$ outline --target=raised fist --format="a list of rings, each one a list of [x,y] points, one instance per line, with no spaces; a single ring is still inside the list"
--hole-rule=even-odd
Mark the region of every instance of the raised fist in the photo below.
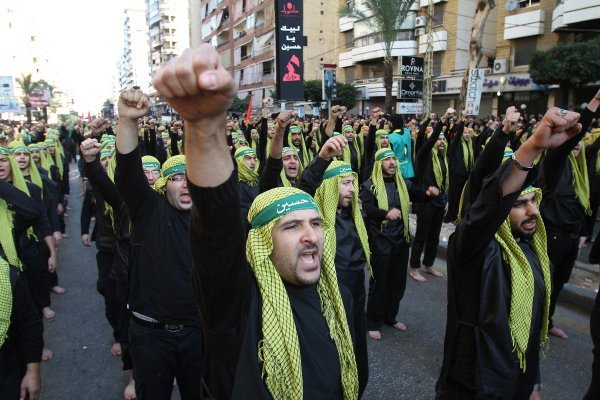
[[[319,155],[322,159],[329,160],[334,157],[341,156],[343,149],[347,144],[347,139],[342,135],[332,137],[327,140],[320,150]]]
[[[148,96],[138,89],[126,89],[121,92],[118,102],[118,114],[121,119],[127,119],[136,120],[141,117],[142,117],[148,113],[150,108],[150,102]]]
[[[158,71],[152,83],[157,90],[167,101],[186,121],[197,122],[207,118],[212,118],[224,115],[231,105],[237,93],[237,87],[231,75],[221,64],[219,55],[213,46],[205,43],[195,49],[187,49],[178,57],[172,59]]]
[[[535,132],[528,140],[539,149],[555,148],[561,145],[569,139],[577,134],[581,131],[582,127],[578,122],[580,115],[576,112],[560,109],[556,107],[551,107],[544,116],[537,127]]]
[[[347,110],[346,107],[345,107],[337,105],[335,106],[333,106],[330,111],[330,117],[334,119],[338,119],[337,118],[342,116]]]
[[[94,161],[98,154],[101,150],[101,145],[96,139],[92,138],[88,138],[83,141],[80,146],[80,151],[82,156],[86,162],[90,162]]]

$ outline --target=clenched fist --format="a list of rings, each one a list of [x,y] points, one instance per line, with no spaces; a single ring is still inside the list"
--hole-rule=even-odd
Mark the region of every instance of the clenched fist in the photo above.
[[[152,83],[157,90],[167,101],[186,121],[197,122],[207,118],[213,118],[224,114],[229,108],[237,93],[237,87],[231,75],[221,64],[219,55],[212,45],[204,44],[195,49],[187,49],[178,57],[172,59],[158,71]]]
[[[119,118],[122,119],[136,120],[141,117],[145,116],[149,112],[150,106],[150,102],[148,96],[138,89],[126,89],[121,92],[118,102],[118,110]]]

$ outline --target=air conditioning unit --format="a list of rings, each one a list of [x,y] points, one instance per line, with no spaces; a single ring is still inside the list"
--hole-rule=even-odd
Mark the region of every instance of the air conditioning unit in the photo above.
[[[417,16],[415,20],[415,27],[423,27],[425,26],[427,21],[427,17],[425,16]]]
[[[369,95],[368,88],[365,86],[361,87],[356,87],[355,90],[355,98],[358,99],[369,99]]]
[[[418,28],[416,28],[415,33],[416,36],[421,36],[426,34],[426,28],[422,27]]]
[[[494,62],[493,69],[493,73],[495,74],[506,73],[507,71],[507,60],[505,59],[501,59],[499,60],[495,60]]]

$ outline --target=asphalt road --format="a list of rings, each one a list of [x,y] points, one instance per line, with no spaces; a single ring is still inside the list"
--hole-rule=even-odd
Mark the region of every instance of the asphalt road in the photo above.
[[[43,389],[41,399],[46,400],[85,399],[119,400],[129,376],[121,370],[121,361],[110,354],[112,339],[110,328],[103,315],[103,302],[95,287],[97,272],[94,247],[84,248],[79,241],[80,228],[79,219],[82,198],[77,196],[81,189],[76,168],[72,165],[71,197],[67,231],[70,236],[59,249],[61,265],[59,271],[60,283],[68,291],[61,296],[53,295],[52,308],[58,313],[54,320],[45,322],[45,343],[54,353],[53,359],[42,364]],[[386,327],[382,330],[382,341],[369,340],[370,378],[364,399],[433,399],[435,383],[441,368],[446,310],[446,279],[430,277],[426,284],[418,284],[409,278],[406,293],[400,308],[399,320],[407,324],[408,330],[402,333]],[[541,369],[544,399],[561,400],[581,399],[591,379],[592,345],[589,335],[589,316],[558,306],[554,324],[563,328],[570,336],[568,340],[552,339]],[[436,267],[441,271],[445,271],[444,261],[436,261]]]

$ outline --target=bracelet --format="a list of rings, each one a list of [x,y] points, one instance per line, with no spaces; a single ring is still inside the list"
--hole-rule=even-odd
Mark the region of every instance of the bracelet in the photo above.
[[[511,157],[513,165],[517,167],[519,170],[528,172],[532,170],[534,166],[534,163],[531,164],[531,166],[525,166],[520,163],[516,157],[514,153]]]

